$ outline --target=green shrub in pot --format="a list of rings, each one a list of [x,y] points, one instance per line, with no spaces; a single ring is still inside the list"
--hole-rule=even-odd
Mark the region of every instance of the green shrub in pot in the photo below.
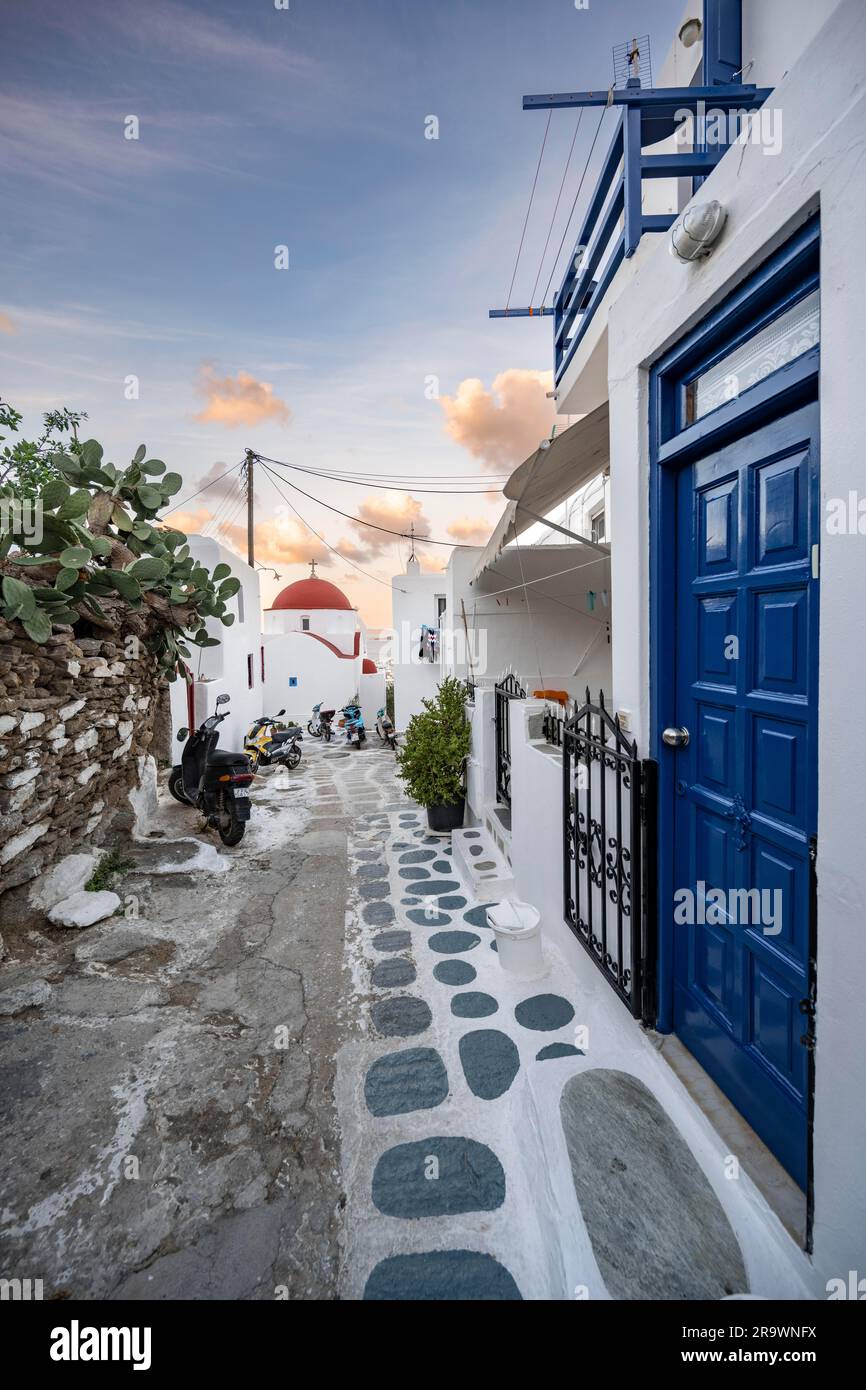
[[[462,826],[465,800],[465,767],[471,744],[471,730],[465,714],[465,684],[450,676],[439,684],[435,698],[422,700],[423,710],[410,720],[397,754],[399,770],[409,795],[419,804],[426,808],[431,829],[444,830]]]

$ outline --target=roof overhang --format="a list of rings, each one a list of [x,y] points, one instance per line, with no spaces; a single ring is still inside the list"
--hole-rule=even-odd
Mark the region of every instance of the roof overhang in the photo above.
[[[474,584],[489,567],[497,561],[505,547],[537,521],[546,519],[548,513],[609,464],[609,423],[608,404],[606,400],[590,414],[555,438],[546,449],[539,448],[513,472],[504,489],[507,505],[471,576],[470,583]],[[578,542],[587,542],[564,528],[555,527]],[[595,548],[603,555],[610,553],[608,546],[600,545]]]
[[[592,612],[584,597],[590,590],[599,593],[610,590],[610,556],[587,544],[576,543],[559,545],[550,544],[510,547],[487,566],[474,587],[480,601],[485,595],[494,596],[508,589],[524,589],[531,605],[534,596]],[[604,616],[601,601],[595,617]]]

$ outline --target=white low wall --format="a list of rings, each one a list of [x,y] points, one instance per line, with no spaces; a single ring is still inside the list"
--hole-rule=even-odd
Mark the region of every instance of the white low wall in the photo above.
[[[495,766],[495,700],[493,687],[476,687],[474,706],[467,703],[466,710],[472,728],[472,746],[467,765],[467,812],[465,825],[479,823],[485,807],[496,803],[495,788],[496,779]]]

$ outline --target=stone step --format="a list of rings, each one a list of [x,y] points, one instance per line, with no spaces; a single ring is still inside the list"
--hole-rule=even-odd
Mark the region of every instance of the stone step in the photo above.
[[[486,827],[481,825],[455,831],[452,835],[452,846],[454,867],[473,896],[480,900],[493,900],[507,896],[514,892],[514,882],[510,866],[500,851]]]

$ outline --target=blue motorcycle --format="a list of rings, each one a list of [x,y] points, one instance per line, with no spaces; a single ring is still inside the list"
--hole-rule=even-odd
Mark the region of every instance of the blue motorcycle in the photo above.
[[[356,704],[349,704],[341,710],[343,716],[341,723],[344,729],[347,743],[360,748],[366,741],[366,731],[360,706]]]

